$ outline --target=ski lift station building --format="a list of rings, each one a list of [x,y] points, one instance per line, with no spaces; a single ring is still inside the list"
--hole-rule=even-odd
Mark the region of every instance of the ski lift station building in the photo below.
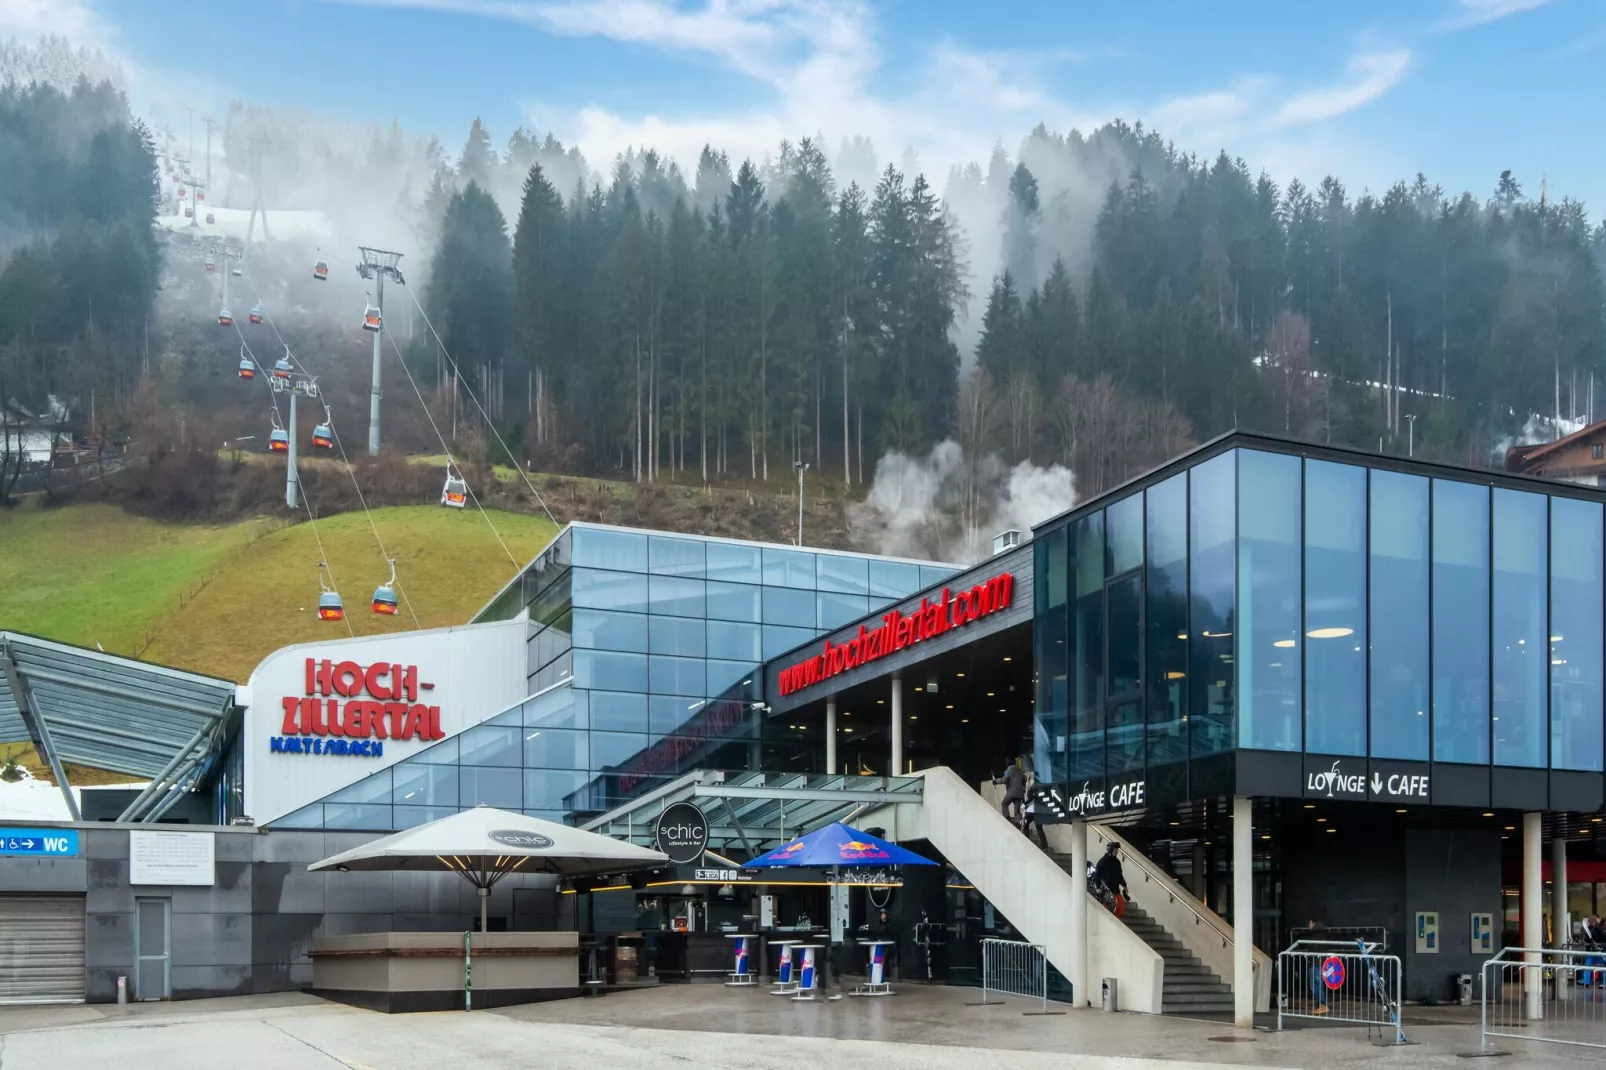
[[[52,854],[6,847],[23,829],[0,829],[0,999],[113,999],[123,976],[143,999],[306,988],[316,938],[388,929],[465,930],[479,906],[449,875],[308,872],[306,865],[376,837],[484,804],[649,844],[667,806],[687,801],[704,817],[705,853],[634,881],[558,885],[543,876],[510,877],[489,900],[491,929],[569,928],[596,935],[641,929],[672,900],[693,931],[743,923],[762,895],[806,913],[816,889],[759,884],[740,863],[833,819],[877,830],[946,864],[890,880],[896,963],[913,978],[915,923],[937,918],[944,950],[930,976],[974,984],[979,939],[1004,931],[1039,946],[1074,1003],[1097,1002],[1098,978],[1117,977],[1125,1010],[1250,1013],[1271,1003],[1273,958],[1312,921],[1383,945],[1402,960],[1404,998],[1449,998],[1453,982],[1502,948],[1566,941],[1570,922],[1606,909],[1602,829],[1606,493],[1587,487],[1232,433],[996,545],[993,556],[967,566],[572,523],[471,621],[457,627],[304,644],[271,653],[242,686],[0,632],[0,739],[32,742],[49,760],[147,776],[150,788],[85,791],[81,819],[33,829],[72,846]],[[1138,913],[1118,920],[1088,896],[1081,867],[1117,843]],[[1002,817],[996,778],[1019,756],[1031,774],[1031,809],[1046,828],[1047,852]],[[829,894],[835,937],[862,920],[862,902]]]

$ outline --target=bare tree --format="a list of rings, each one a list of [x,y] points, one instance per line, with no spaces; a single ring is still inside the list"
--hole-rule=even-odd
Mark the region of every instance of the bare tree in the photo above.
[[[1000,407],[996,389],[988,373],[977,366],[960,381],[955,404],[954,437],[960,448],[962,456],[959,474],[960,490],[960,522],[966,551],[974,553],[983,514],[984,489],[997,464],[990,452],[995,440]]]

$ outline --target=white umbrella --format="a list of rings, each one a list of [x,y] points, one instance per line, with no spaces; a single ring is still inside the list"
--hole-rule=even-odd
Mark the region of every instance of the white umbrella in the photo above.
[[[327,870],[348,871],[404,870],[456,872],[479,889],[482,933],[486,927],[487,901],[490,887],[511,873],[540,873],[565,877],[596,873],[618,873],[667,864],[665,854],[602,835],[507,811],[481,806],[376,840],[309,865],[309,871]]]

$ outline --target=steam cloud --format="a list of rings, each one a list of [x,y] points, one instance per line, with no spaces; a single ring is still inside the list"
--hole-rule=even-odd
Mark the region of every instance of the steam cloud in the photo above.
[[[877,462],[874,481],[864,501],[848,506],[849,527],[855,544],[882,554],[971,564],[990,553],[992,535],[1013,528],[1029,535],[1030,527],[1072,507],[1076,500],[1074,474],[1059,463],[1043,468],[1024,460],[1011,468],[996,454],[968,458],[959,444],[950,439],[938,443],[924,459],[890,451]]]

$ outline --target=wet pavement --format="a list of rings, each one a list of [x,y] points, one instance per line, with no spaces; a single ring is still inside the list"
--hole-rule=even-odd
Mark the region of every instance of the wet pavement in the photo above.
[[[1056,1016],[1026,1015],[1037,1003],[1017,1000],[977,1007],[978,990],[907,986],[890,998],[804,1003],[716,985],[678,985],[486,1012],[381,1015],[297,994],[120,1006],[0,1007],[0,1070],[47,1067],[57,1070],[251,1070],[347,1067],[356,1070],[490,1070],[536,1065],[554,1070],[729,1068],[788,1070],[810,1065],[845,1070],[965,1070],[1006,1066],[1011,1070],[1165,1070],[1215,1066],[1412,1068],[1457,1066],[1479,1046],[1476,1008],[1410,1009],[1405,1023],[1410,1047],[1375,1047],[1361,1027],[1321,1026],[1283,1032],[1238,1032],[1226,1023],[1081,1010]],[[1528,1067],[1600,1066],[1599,1050],[1561,1049],[1519,1041],[1500,1045],[1512,1055],[1498,1064]]]

